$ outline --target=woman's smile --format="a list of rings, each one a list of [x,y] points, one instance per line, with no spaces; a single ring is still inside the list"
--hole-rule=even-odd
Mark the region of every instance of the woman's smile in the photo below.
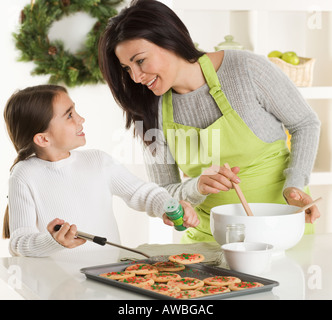
[[[151,90],[153,90],[155,88],[158,76],[157,76],[155,77],[151,80],[151,81],[146,84],[147,87]]]

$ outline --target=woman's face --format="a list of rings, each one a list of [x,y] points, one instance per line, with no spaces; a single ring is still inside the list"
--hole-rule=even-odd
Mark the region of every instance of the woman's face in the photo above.
[[[144,39],[135,39],[120,42],[115,49],[115,53],[118,58],[121,65],[134,81],[148,87],[155,95],[160,96],[176,85],[177,81],[177,72],[180,58],[170,51],[156,45]]]

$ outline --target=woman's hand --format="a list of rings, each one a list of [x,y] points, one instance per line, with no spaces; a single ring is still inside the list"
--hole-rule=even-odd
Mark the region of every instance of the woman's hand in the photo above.
[[[183,222],[183,226],[188,228],[191,227],[197,227],[200,222],[197,216],[197,214],[193,207],[187,202],[183,200],[179,201],[180,205],[181,204],[184,211]],[[165,224],[170,226],[174,226],[174,224],[167,216],[165,212],[163,215],[163,220]]]
[[[302,207],[312,202],[313,201],[311,197],[300,189],[293,187],[289,187],[284,190],[284,196],[288,204],[300,207]],[[306,223],[314,223],[314,221],[320,217],[320,213],[318,207],[315,204],[304,212],[306,213],[305,218]]]
[[[200,177],[198,181],[198,190],[202,195],[206,195],[210,193],[214,193],[215,194],[221,191],[227,191],[232,189],[232,182],[239,184],[240,180],[237,174],[241,169],[238,167],[234,167],[230,170],[223,166],[212,165],[212,166],[204,171]]]
[[[74,248],[83,244],[87,241],[76,237],[77,229],[76,225],[71,225],[67,222],[61,219],[57,218],[53,220],[48,224],[47,229],[56,241],[66,248]],[[57,225],[61,225],[61,227],[58,231],[54,231],[54,227]]]

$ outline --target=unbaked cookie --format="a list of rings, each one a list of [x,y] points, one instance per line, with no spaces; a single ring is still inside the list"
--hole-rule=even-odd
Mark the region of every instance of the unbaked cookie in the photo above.
[[[229,289],[233,291],[236,291],[248,289],[260,287],[264,286],[263,284],[256,282],[242,282],[238,283],[234,283],[230,285],[229,284]]]
[[[222,293],[230,292],[230,289],[228,287],[216,286],[206,286],[202,287],[195,290],[202,292],[205,295],[221,294]]]
[[[185,267],[183,264],[175,262],[169,261],[165,261],[167,262],[157,262],[153,264],[159,271],[170,271],[168,272],[175,271],[180,271],[185,269]]]
[[[99,276],[111,279],[116,280],[122,279],[135,276],[135,274],[134,272],[126,271],[120,271],[118,272],[111,272],[100,274]]]
[[[162,294],[168,295],[171,293],[175,293],[180,291],[180,288],[178,287],[170,286],[166,284],[162,283],[163,284],[155,284],[157,283],[150,285],[145,285],[147,284],[142,285],[141,288],[155,292]]]
[[[204,296],[205,295],[201,292],[197,290],[184,290],[182,291],[169,293],[168,295],[174,298],[181,299],[188,299],[200,297]]]
[[[239,278],[230,276],[213,276],[215,277],[210,277],[206,278],[203,280],[205,284],[212,286],[227,286],[233,283],[240,283],[241,281]]]
[[[183,264],[191,264],[198,263],[204,260],[205,259],[203,255],[202,254],[198,254],[182,253],[183,254],[175,255],[171,255],[169,258],[170,261],[177,262]]]
[[[176,280],[171,280],[167,282],[167,284],[173,286],[177,286],[182,290],[196,289],[201,287],[204,286],[204,282],[201,280],[197,278],[188,277],[184,277]]]
[[[160,272],[156,273],[153,273],[143,276],[147,279],[152,279],[156,282],[160,283],[167,282],[171,280],[176,280],[181,278],[181,276],[179,274],[167,272]]]
[[[158,269],[154,266],[150,264],[133,264],[135,265],[131,265],[124,270],[127,271],[133,272],[137,275],[144,275],[152,273],[157,273],[158,271]]]
[[[126,283],[132,285],[139,287],[141,287],[145,285],[150,285],[154,284],[154,280],[152,279],[146,279],[143,277],[137,276],[133,276],[135,277],[131,277],[123,279],[117,280],[120,282]]]

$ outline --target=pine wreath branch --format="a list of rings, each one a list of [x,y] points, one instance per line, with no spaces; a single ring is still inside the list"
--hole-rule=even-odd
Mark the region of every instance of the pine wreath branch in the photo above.
[[[116,5],[124,0],[37,0],[24,7],[21,13],[21,23],[19,32],[13,34],[16,47],[21,53],[18,61],[34,61],[35,67],[30,74],[35,75],[50,75],[49,82],[54,84],[62,82],[70,87],[87,84],[95,84],[100,82],[104,82],[98,64],[98,41],[101,34],[105,28],[109,18],[117,15]],[[62,41],[58,40],[51,42],[48,37],[48,33],[53,23],[60,20],[65,16],[70,15],[77,12],[85,12],[97,19],[97,21],[87,35],[83,48],[74,54],[65,49]]]

